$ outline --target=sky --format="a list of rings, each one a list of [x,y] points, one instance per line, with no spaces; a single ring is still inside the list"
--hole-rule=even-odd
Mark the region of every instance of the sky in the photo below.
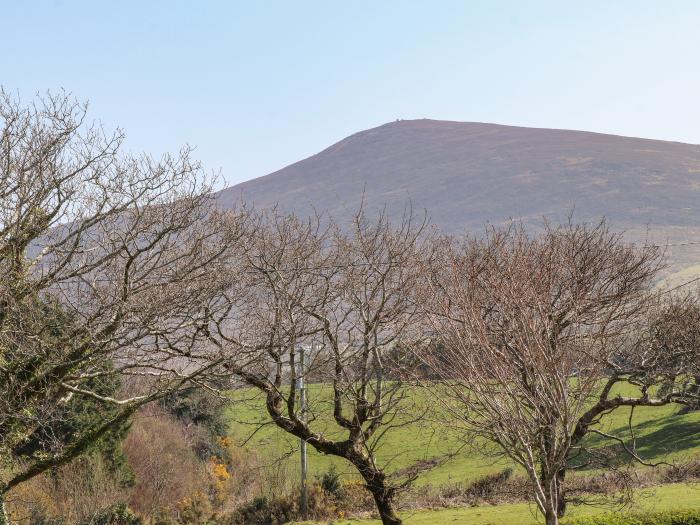
[[[90,115],[109,128],[120,127],[126,132],[129,151],[157,154],[176,150],[185,143],[195,146],[197,156],[209,170],[222,170],[222,187],[261,176],[316,153],[353,133],[401,118],[426,118],[585,130],[700,144],[700,2],[695,0],[580,0],[537,1],[362,0],[136,1],[0,0],[0,24],[4,48],[0,56],[0,85],[29,101],[35,93],[62,88],[90,103]]]

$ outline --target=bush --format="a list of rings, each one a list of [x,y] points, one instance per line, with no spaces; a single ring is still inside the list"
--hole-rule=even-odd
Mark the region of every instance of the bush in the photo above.
[[[344,514],[371,513],[376,511],[376,506],[373,497],[362,481],[358,480],[347,480],[342,482],[340,492],[341,497],[336,499],[338,510]]]
[[[334,465],[333,465],[325,472],[324,472],[320,479],[320,484],[323,490],[337,498],[342,498],[342,485],[340,475]]]
[[[301,518],[299,506],[299,493],[295,492],[288,494],[271,497],[261,496],[255,498],[248,503],[240,507],[230,516],[229,525],[280,525]],[[338,511],[333,496],[323,489],[319,483],[315,482],[308,485],[308,518],[317,520],[337,517]]]
[[[505,468],[505,469],[497,473],[486,475],[476,480],[468,486],[466,491],[468,495],[476,498],[488,500],[500,491],[505,483],[510,479],[513,473],[513,468]]]
[[[85,525],[141,525],[141,520],[124,504],[119,504],[102,512],[83,523]]]
[[[238,508],[231,518],[231,525],[280,525],[294,519],[298,514],[297,497],[286,495],[273,498],[269,498],[265,496],[260,496],[255,498],[249,503]]]
[[[200,490],[189,496],[177,503],[178,513],[178,522],[187,525],[204,525],[210,522],[213,514],[211,502],[205,493]]]
[[[655,513],[608,514],[604,514],[596,516],[566,519],[562,521],[562,525],[700,525],[700,511],[694,510],[692,511],[675,511]]]
[[[206,466],[191,448],[191,438],[186,428],[177,420],[155,405],[151,405],[144,408],[134,420],[130,431],[124,444],[124,448],[135,475],[136,483],[130,499],[130,506],[141,516],[149,518],[165,511],[174,511],[177,504],[196,493],[208,491],[208,482]]]
[[[86,523],[118,523],[120,514],[128,502],[130,489],[123,483],[122,471],[112,469],[108,458],[104,457],[98,450],[93,450],[62,467],[48,471],[17,487],[12,491],[9,500],[10,513],[22,518],[14,520],[33,525],[52,525]]]

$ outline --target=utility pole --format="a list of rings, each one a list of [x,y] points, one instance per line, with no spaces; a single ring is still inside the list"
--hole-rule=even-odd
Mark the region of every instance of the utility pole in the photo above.
[[[304,520],[308,519],[308,504],[307,481],[307,444],[304,438],[300,439],[301,467],[301,513]],[[305,366],[305,352],[304,345],[300,345],[299,358],[299,366],[300,370],[298,376],[298,387],[300,395],[300,416],[302,421],[306,421],[306,390],[305,375],[306,371]]]

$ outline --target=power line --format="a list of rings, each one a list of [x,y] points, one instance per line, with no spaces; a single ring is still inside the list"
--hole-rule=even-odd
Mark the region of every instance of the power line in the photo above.
[[[670,289],[662,291],[661,293],[664,294],[669,293],[678,289],[694,283],[700,281],[700,275],[697,276]]]
[[[700,241],[686,241],[684,242],[676,243],[672,243],[652,245],[652,247],[680,247],[689,246],[700,245]],[[674,291],[694,283],[700,281],[700,274],[687,281],[677,285],[660,293],[666,294]]]
[[[700,245],[700,241],[685,241],[687,242],[673,243],[661,244],[651,245],[651,247],[677,247],[695,245]]]

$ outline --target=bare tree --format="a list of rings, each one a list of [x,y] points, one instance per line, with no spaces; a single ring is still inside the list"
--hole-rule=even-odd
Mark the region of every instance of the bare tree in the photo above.
[[[674,390],[685,392],[686,396],[679,400],[685,405],[683,411],[698,409],[697,397],[700,393],[700,305],[697,290],[686,291],[677,289],[672,293],[663,295],[662,300],[652,312],[646,325],[643,344],[648,350],[637,365],[636,373],[644,381],[649,375],[658,376],[662,374],[665,381],[660,387],[660,391],[664,393]],[[626,363],[627,367],[632,369],[636,363]]]
[[[647,321],[658,298],[649,291],[660,264],[660,254],[655,248],[628,246],[603,223],[593,226],[568,224],[560,227],[547,226],[542,234],[530,237],[520,226],[490,230],[483,239],[470,239],[462,243],[447,239],[441,247],[442,259],[430,269],[423,297],[437,338],[443,343],[438,351],[423,352],[421,356],[443,380],[439,392],[452,417],[464,423],[467,430],[495,445],[497,451],[523,467],[529,477],[535,502],[549,524],[556,524],[565,510],[564,477],[569,468],[582,467],[595,459],[591,450],[585,452],[585,435],[602,432],[595,426],[602,416],[619,407],[656,406],[686,399],[685,386],[675,383],[662,394],[652,395],[651,386],[668,380],[673,374],[661,362],[668,357],[661,345],[654,343]],[[638,386],[639,395],[627,397],[614,393],[619,382]],[[640,459],[633,447],[625,447],[636,459]]]
[[[406,389],[396,374],[389,378],[389,354],[409,345],[421,336],[416,324],[421,313],[410,299],[410,290],[418,284],[421,260],[425,245],[424,223],[414,223],[410,215],[394,228],[383,215],[371,221],[360,211],[348,233],[333,226],[323,227],[320,220],[303,221],[295,217],[269,213],[261,216],[245,256],[246,279],[234,284],[228,314],[220,319],[211,335],[213,342],[233,357],[226,365],[231,374],[264,394],[268,417],[282,430],[300,438],[320,452],[343,458],[356,468],[372,494],[383,524],[400,524],[393,505],[394,493],[410,479],[393,480],[377,462],[376,450],[386,430],[421,416],[411,409]],[[318,399],[310,399],[306,412],[300,408],[299,378],[323,383]],[[307,347],[307,362],[303,371],[299,365],[299,349]]]
[[[216,277],[226,249],[236,241],[237,229],[229,223],[227,229],[209,208],[209,181],[186,147],[177,155],[154,159],[148,156],[132,157],[121,154],[122,133],[106,134],[99,125],[87,122],[86,107],[63,93],[39,98],[26,106],[3,91],[0,102],[0,523],[8,522],[3,503],[8,490],[50,468],[63,464],[82,453],[105,433],[128,418],[139,406],[199,377],[217,363],[209,350],[198,343],[218,285]],[[97,423],[72,434],[57,434],[56,427],[67,414],[72,400],[80,396],[92,398],[107,407]],[[146,377],[141,392],[121,398],[104,394],[100,386],[113,378]]]

